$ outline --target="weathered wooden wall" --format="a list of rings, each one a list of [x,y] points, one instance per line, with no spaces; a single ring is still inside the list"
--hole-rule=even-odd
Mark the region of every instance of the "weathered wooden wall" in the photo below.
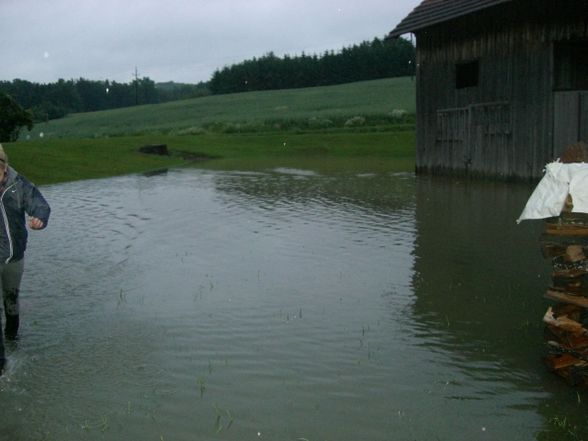
[[[545,164],[554,159],[564,150],[563,137],[557,139],[563,103],[556,110],[553,86],[553,42],[574,38],[588,38],[588,2],[574,1],[525,0],[502,5],[474,15],[461,18],[417,32],[417,171],[440,173],[463,173],[504,177],[533,178],[540,177]],[[456,64],[478,60],[479,80],[477,87],[456,88],[455,74]],[[580,105],[587,106],[588,98],[579,97]],[[558,126],[554,128],[554,118]]]
[[[588,141],[588,91],[558,91],[554,93],[554,147],[570,145],[580,140],[584,141]]]

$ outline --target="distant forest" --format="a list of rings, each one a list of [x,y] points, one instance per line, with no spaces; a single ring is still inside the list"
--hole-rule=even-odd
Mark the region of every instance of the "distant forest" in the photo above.
[[[77,80],[67,80],[60,79],[56,83],[40,84],[18,79],[11,81],[0,81],[0,91],[10,96],[21,106],[31,112],[35,122],[60,118],[70,113],[96,111],[145,104],[152,104],[174,100],[191,98],[210,94],[207,83],[191,84],[167,83],[155,83],[148,78],[137,79],[129,83],[119,83],[115,81],[94,81],[81,78]]]
[[[276,56],[271,52],[260,58],[256,58],[223,68],[214,72],[209,84],[210,90],[214,94],[320,86],[383,78],[414,75],[415,48],[412,43],[404,39],[389,40],[376,38],[374,40],[345,48],[338,52],[330,51],[320,56],[309,56],[304,54],[294,57],[285,56],[281,58]]]
[[[381,78],[413,75],[415,51],[413,44],[405,39],[388,40],[376,38],[372,41],[345,48],[338,52],[330,51],[321,55],[306,55],[277,57],[271,52],[259,58],[255,58],[215,71],[210,81],[196,84],[157,83],[146,77],[127,83],[112,81],[98,81],[81,78],[76,80],[59,80],[55,83],[41,84],[19,79],[11,81],[0,81],[0,91],[12,97],[18,104],[31,113],[35,122],[60,118],[70,113],[94,111],[192,98],[212,94],[222,94],[240,92],[330,85]]]

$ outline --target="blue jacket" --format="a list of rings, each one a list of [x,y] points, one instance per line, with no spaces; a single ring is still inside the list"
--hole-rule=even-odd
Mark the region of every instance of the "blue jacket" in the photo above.
[[[11,261],[17,261],[23,258],[26,247],[28,237],[25,214],[38,218],[43,222],[45,227],[48,222],[50,214],[50,207],[38,189],[23,176],[18,174],[13,168],[8,167],[6,183],[0,195],[0,263],[7,263]]]

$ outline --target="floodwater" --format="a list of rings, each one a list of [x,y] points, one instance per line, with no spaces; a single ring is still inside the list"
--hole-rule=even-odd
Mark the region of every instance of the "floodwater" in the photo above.
[[[43,187],[54,211],[48,230],[31,233],[22,297],[22,333],[17,345],[8,347],[8,373],[0,381],[0,439],[13,441],[58,440],[301,440],[316,441],[375,440],[549,440],[586,439],[588,396],[567,386],[543,367],[542,318],[548,303],[542,296],[549,283],[548,265],[539,253],[540,222],[514,224],[533,186],[427,178],[391,171],[364,173],[264,166],[252,171],[179,169],[149,176],[137,175]]]

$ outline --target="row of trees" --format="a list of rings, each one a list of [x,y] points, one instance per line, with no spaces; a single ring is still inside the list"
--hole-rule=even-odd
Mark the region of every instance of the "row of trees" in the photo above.
[[[45,84],[40,84],[18,79],[11,81],[0,81],[0,91],[9,95],[24,108],[31,112],[35,121],[43,121],[62,117],[70,113],[102,110],[144,104],[153,104],[176,99],[184,99],[209,93],[207,87],[202,83],[195,85],[185,85],[173,83],[163,83],[160,88],[150,79],[145,77],[128,83],[121,83],[114,81],[94,81],[81,78],[77,80],[59,80],[55,83]]]
[[[248,91],[282,89],[328,85],[390,77],[414,75],[415,48],[412,43],[404,39],[389,40],[376,38],[374,40],[345,48],[338,52],[330,51],[320,56],[310,56],[303,54],[295,57],[285,56],[281,58],[271,52],[260,58],[255,58],[215,71],[210,82],[210,89],[213,94],[230,93]]]

